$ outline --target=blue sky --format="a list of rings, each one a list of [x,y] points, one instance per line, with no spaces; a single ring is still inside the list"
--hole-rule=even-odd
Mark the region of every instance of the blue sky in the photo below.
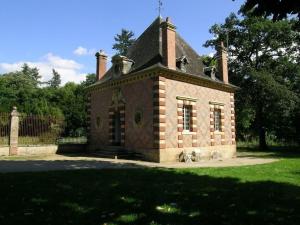
[[[0,0],[0,25],[1,29],[0,42],[0,73],[12,71],[20,68],[21,63],[26,62],[39,68],[44,80],[51,78],[51,68],[56,69],[62,76],[63,83],[70,81],[78,82],[84,79],[86,73],[95,72],[95,61],[94,52],[102,48],[111,57],[114,53],[111,46],[114,42],[113,38],[123,27],[133,31],[137,37],[147,28],[158,15],[158,0],[50,0]],[[215,23],[222,23],[230,12],[237,12],[244,0],[163,0],[162,17],[169,16],[177,27],[177,32],[201,55],[210,53],[214,50],[202,47],[203,43],[212,37],[207,30]]]

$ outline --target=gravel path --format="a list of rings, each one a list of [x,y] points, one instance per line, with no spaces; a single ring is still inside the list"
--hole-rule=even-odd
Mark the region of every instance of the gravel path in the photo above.
[[[172,163],[155,163],[139,161],[117,159],[119,160],[112,159],[100,158],[87,156],[65,155],[50,155],[52,156],[34,157],[18,157],[12,158],[4,157],[0,158],[0,173],[13,172],[32,172],[43,171],[66,170],[89,169],[101,169],[140,168],[152,167],[161,168],[189,168],[212,167],[224,167],[241,166],[261,164],[270,163],[278,160],[271,158],[247,157],[247,156],[224,160],[221,161],[217,160],[205,161],[201,162],[185,163],[176,162]]]

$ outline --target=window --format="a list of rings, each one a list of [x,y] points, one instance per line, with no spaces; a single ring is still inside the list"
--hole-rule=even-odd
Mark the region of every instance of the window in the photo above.
[[[183,108],[183,130],[188,131],[190,131],[191,125],[191,106],[184,105]]]
[[[101,128],[102,122],[101,118],[102,117],[98,116],[96,118],[96,126],[97,128]]]
[[[143,115],[142,111],[138,110],[137,109],[134,115],[134,125],[140,127],[142,126],[143,119]]]
[[[215,109],[214,112],[214,130],[217,131],[221,131],[221,110],[219,109]]]

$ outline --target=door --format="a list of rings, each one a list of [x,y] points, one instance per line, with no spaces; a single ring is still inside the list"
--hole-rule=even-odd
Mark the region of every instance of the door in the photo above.
[[[118,112],[116,112],[114,118],[114,144],[116,145],[120,145],[121,143],[121,126],[120,113]]]

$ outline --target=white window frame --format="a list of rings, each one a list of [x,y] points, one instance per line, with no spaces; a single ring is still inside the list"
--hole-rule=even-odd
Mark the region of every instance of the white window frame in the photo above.
[[[221,126],[221,110],[219,109],[215,109],[214,112],[214,131],[219,132],[221,132],[222,131]]]
[[[192,125],[191,121],[191,117],[192,107],[189,105],[183,105],[183,131],[188,132],[192,131],[191,130],[191,125]]]

